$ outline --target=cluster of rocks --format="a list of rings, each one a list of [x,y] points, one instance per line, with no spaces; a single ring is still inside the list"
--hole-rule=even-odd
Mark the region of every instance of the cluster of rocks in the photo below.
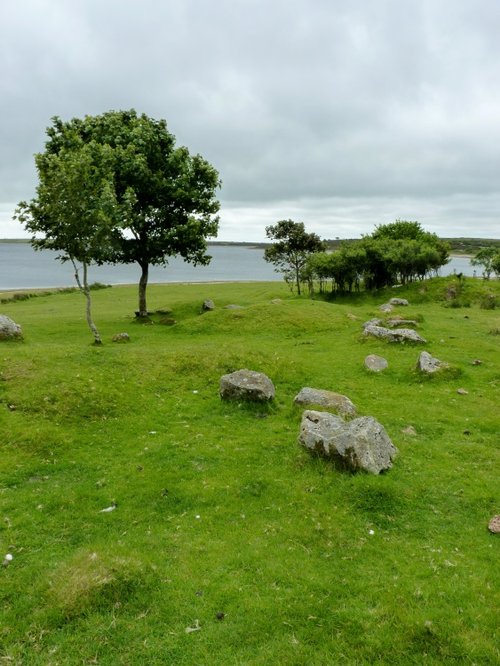
[[[304,448],[340,463],[344,467],[352,471],[362,470],[376,474],[391,468],[393,459],[397,451],[382,425],[372,417],[356,417],[356,407],[348,397],[331,391],[307,387],[303,387],[295,397],[294,402],[297,406],[321,407],[332,411],[317,411],[308,409],[303,412],[298,441]],[[244,400],[256,402],[267,402],[275,398],[275,389],[271,380],[263,373],[243,369],[222,376],[220,380],[220,397],[226,400]]]

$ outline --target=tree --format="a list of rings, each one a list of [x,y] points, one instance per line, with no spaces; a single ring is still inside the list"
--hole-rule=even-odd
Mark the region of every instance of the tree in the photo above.
[[[489,280],[492,272],[498,272],[495,267],[497,261],[497,257],[500,255],[500,251],[495,247],[491,246],[489,247],[485,247],[479,250],[474,257],[469,260],[472,266],[483,266],[483,275],[485,279]]]
[[[217,170],[199,155],[191,155],[186,147],[175,147],[175,138],[168,130],[165,120],[155,120],[131,111],[110,111],[97,116],[89,116],[64,122],[55,116],[52,127],[47,130],[49,138],[46,147],[46,155],[57,155],[62,151],[72,151],[75,144],[75,137],[85,145],[94,144],[106,149],[110,155],[109,185],[116,199],[115,229],[117,242],[113,243],[105,260],[113,263],[138,263],[140,268],[138,316],[147,316],[146,292],[150,265],[167,265],[169,256],[180,255],[186,261],[196,265],[209,263],[211,257],[206,254],[207,247],[206,238],[217,235],[219,218],[216,214],[220,206],[215,194],[221,184]],[[83,209],[92,209],[95,202],[86,195],[82,200]],[[96,154],[95,168],[99,169],[99,155]]]
[[[313,233],[307,233],[303,223],[289,220],[280,220],[274,225],[266,227],[266,236],[270,239],[276,241],[271,246],[266,248],[264,254],[264,259],[276,266],[275,270],[284,274],[285,278],[296,285],[298,294],[300,295],[302,272],[306,265],[308,257],[313,253],[323,251],[326,247],[317,234]]]
[[[115,231],[117,206],[115,193],[112,184],[113,162],[112,150],[107,146],[100,145],[92,141],[86,144],[75,133],[71,137],[71,147],[62,147],[56,154],[49,151],[35,155],[35,160],[39,178],[37,197],[30,202],[20,202],[16,211],[16,216],[34,236],[31,241],[35,249],[51,249],[62,252],[58,257],[62,262],[72,261],[78,286],[86,298],[86,318],[96,344],[101,344],[101,337],[92,317],[91,298],[88,276],[88,267],[92,262],[102,263],[113,250],[113,243],[118,241]],[[77,262],[81,263],[82,277],[79,272]],[[40,238],[35,234],[44,234]]]
[[[497,250],[497,252],[495,256],[492,261],[492,268],[493,270],[496,274],[499,279],[500,277],[500,250]]]

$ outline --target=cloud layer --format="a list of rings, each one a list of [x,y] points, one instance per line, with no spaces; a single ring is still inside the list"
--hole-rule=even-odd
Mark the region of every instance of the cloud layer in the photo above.
[[[352,237],[372,231],[374,225],[397,217],[415,219],[442,235],[499,236],[500,186],[500,88],[500,4],[489,0],[350,1],[330,0],[238,0],[130,1],[64,0],[20,0],[1,9],[0,97],[3,109],[0,143],[0,236],[21,236],[18,225],[8,222],[16,201],[33,196],[36,180],[32,154],[43,149],[45,129],[54,115],[66,118],[131,107],[157,118],[165,118],[179,142],[207,158],[219,169],[222,179],[221,239],[263,240],[265,225],[286,217],[300,219],[324,237]]]

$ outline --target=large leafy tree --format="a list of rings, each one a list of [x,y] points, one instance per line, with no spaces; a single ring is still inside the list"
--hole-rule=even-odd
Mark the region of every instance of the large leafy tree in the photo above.
[[[20,202],[15,215],[34,236],[31,241],[35,249],[51,249],[60,252],[58,258],[62,261],[72,261],[78,286],[86,298],[86,317],[96,344],[101,344],[101,338],[92,316],[91,294],[88,279],[88,268],[91,263],[103,263],[114,250],[113,244],[119,241],[114,230],[117,223],[117,205],[113,182],[113,155],[110,147],[91,141],[85,144],[75,132],[68,137],[68,143],[57,152],[47,151],[34,156],[39,177],[36,198],[29,202]]]
[[[302,272],[306,266],[308,258],[311,254],[325,250],[325,245],[316,233],[307,233],[303,223],[288,219],[280,221],[265,228],[267,237],[275,242],[265,249],[264,256],[265,260],[275,265],[275,270],[283,273],[286,280],[295,285],[300,296]]]
[[[221,183],[216,169],[199,155],[191,155],[186,147],[176,147],[175,138],[168,130],[165,120],[155,120],[131,110],[127,111],[110,111],[99,115],[73,119],[67,122],[55,117],[52,126],[47,131],[49,139],[46,145],[46,155],[58,155],[63,151],[72,151],[76,138],[84,145],[97,145],[109,152],[110,165],[108,183],[116,201],[115,222],[116,241],[112,244],[105,260],[115,263],[138,263],[140,268],[138,316],[147,316],[146,292],[150,265],[166,265],[170,256],[179,255],[186,261],[195,264],[207,264],[210,260],[207,250],[207,238],[217,235],[219,219],[217,215],[220,205],[215,194]],[[82,208],[92,208],[95,203],[82,192]],[[99,155],[96,154],[95,168],[100,169]]]

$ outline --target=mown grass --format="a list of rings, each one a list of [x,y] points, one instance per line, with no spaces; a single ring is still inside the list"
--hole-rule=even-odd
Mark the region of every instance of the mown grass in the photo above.
[[[134,322],[135,287],[115,287],[93,293],[95,317],[106,345],[94,347],[85,323],[83,298],[77,293],[61,293],[2,303],[2,311],[24,327],[24,342],[0,343],[0,557],[9,552],[14,560],[0,571],[0,664],[284,664],[498,664],[498,538],[486,530],[489,517],[498,512],[499,348],[499,310],[479,307],[485,288],[498,296],[499,284],[468,280],[456,298],[466,295],[469,307],[450,307],[449,280],[442,279],[396,291],[411,301],[401,314],[417,320],[428,351],[450,364],[452,371],[426,380],[414,370],[420,347],[396,346],[362,338],[361,326],[393,292],[328,302],[294,297],[279,283],[150,286],[150,309],[171,309],[175,326]],[[298,448],[297,439],[301,413],[292,400],[302,386],[332,389],[350,397],[361,415],[373,415],[384,425],[400,452],[392,471],[378,477],[348,474]],[[244,367],[265,372],[275,382],[277,397],[272,406],[223,403],[217,395],[220,375]],[[362,360],[371,352],[388,358],[389,369],[378,376],[365,371]],[[199,314],[204,298],[215,299],[216,311]],[[131,343],[113,344],[112,335],[128,331]],[[401,432],[410,424],[417,430],[414,436]],[[223,310],[228,303],[243,305],[243,309]]]

